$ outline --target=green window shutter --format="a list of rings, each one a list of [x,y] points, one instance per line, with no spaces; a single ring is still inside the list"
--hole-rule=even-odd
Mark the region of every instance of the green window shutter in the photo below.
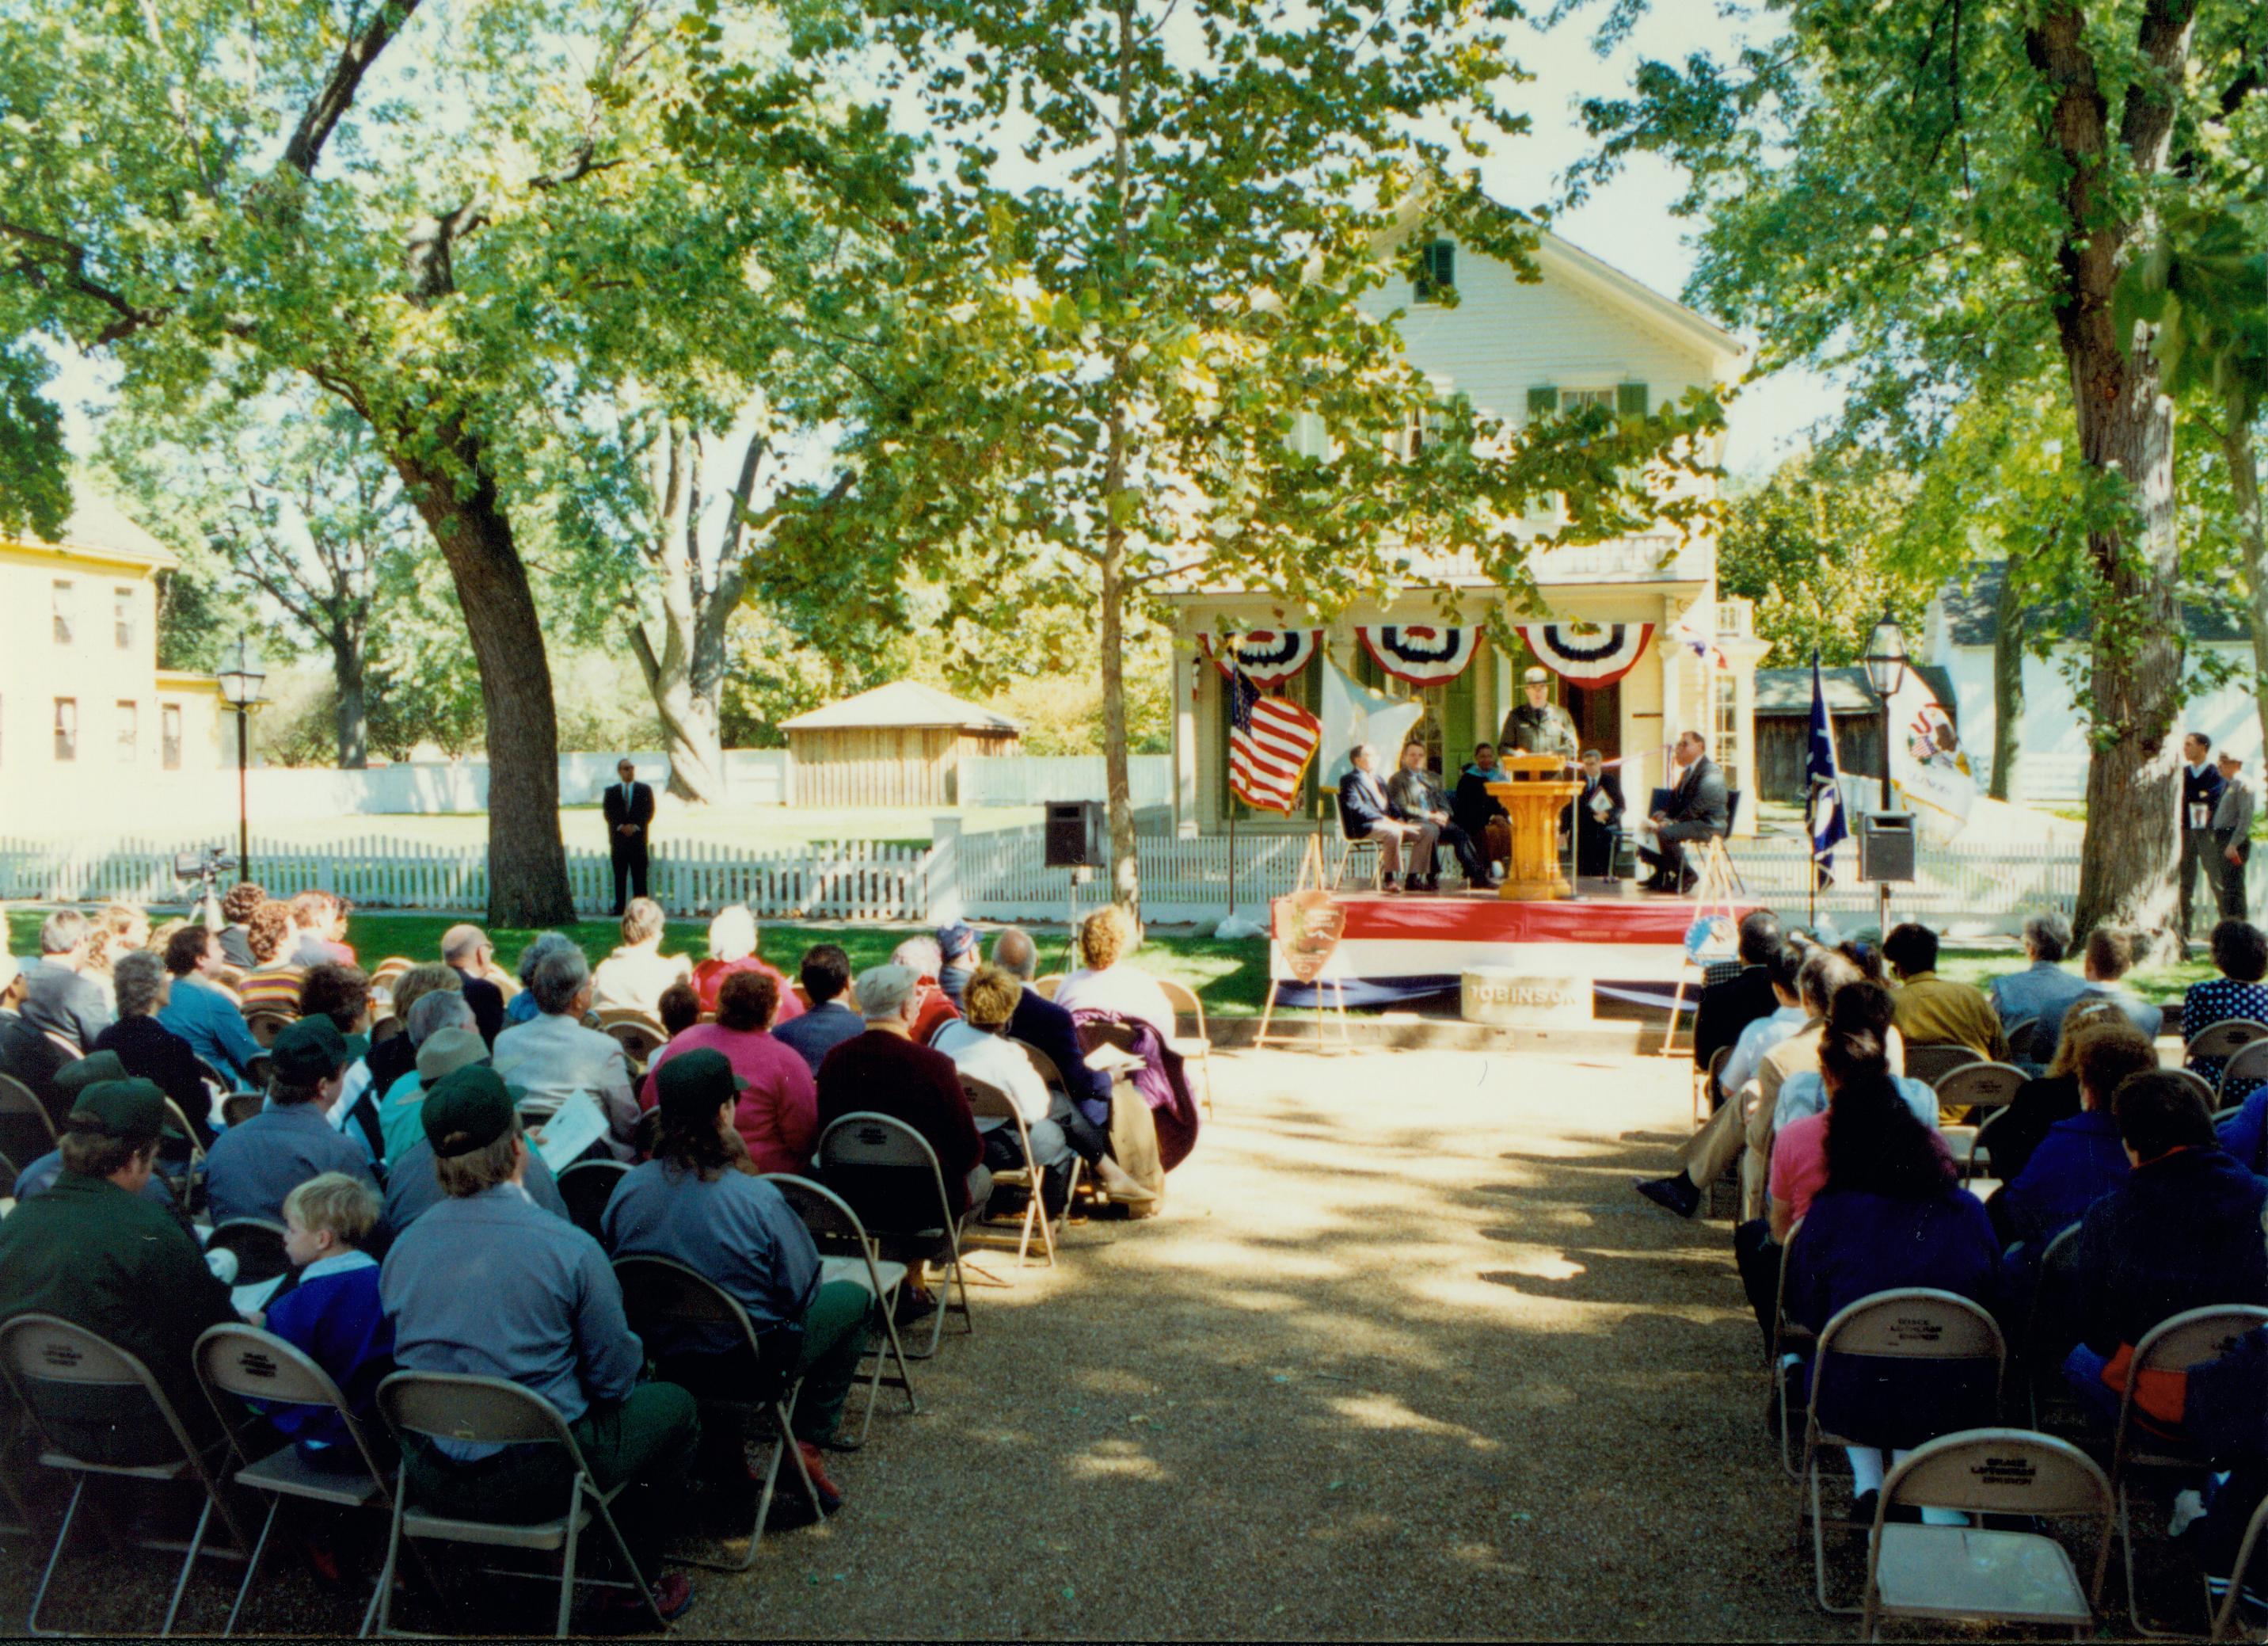
[[[1533,386],[1528,392],[1527,402],[1528,414],[1531,418],[1551,416],[1558,410],[1558,392],[1554,386]]]
[[[1649,410],[1647,385],[1642,382],[1625,382],[1618,385],[1616,392],[1616,410],[1619,416],[1645,417]]]

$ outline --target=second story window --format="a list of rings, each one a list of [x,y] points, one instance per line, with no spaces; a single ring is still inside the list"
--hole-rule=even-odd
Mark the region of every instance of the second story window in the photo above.
[[[51,590],[54,640],[60,645],[74,644],[77,623],[77,593],[76,583],[70,579],[59,579],[53,580]]]
[[[117,758],[120,764],[130,764],[136,763],[138,749],[138,706],[134,700],[121,700],[116,704],[117,718]]]
[[[72,698],[56,698],[54,706],[54,734],[55,760],[59,763],[70,763],[76,761],[77,721],[76,699]]]
[[[135,638],[134,591],[129,587],[120,587],[114,590],[114,615],[115,646],[120,651],[132,650]]]
[[[1437,240],[1427,245],[1421,253],[1413,282],[1415,300],[1420,304],[1437,304],[1455,290],[1455,247],[1447,240]]]
[[[173,771],[180,770],[182,753],[182,711],[178,704],[161,705],[161,756],[164,770]]]

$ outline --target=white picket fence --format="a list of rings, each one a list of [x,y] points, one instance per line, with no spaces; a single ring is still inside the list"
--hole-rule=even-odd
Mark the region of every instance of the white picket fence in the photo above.
[[[743,902],[762,917],[924,923],[950,912],[984,919],[1060,919],[1072,899],[1071,871],[1043,867],[1041,830],[1034,826],[965,834],[948,823],[929,847],[860,840],[814,843],[757,853],[719,843],[676,844],[654,867],[652,891],[673,913],[688,918]],[[255,839],[254,873],[272,889],[335,889],[364,908],[477,912],[488,900],[486,855],[482,847],[437,847],[375,838],[339,841],[321,848]],[[2073,911],[2079,882],[2075,846],[1963,847],[1923,847],[1916,882],[1892,889],[1894,916],[1923,918],[1955,932],[2014,931],[2025,913]],[[187,894],[172,872],[173,853],[203,845],[203,838],[55,843],[0,838],[0,901],[179,903]],[[1229,910],[1230,843],[1226,837],[1140,836],[1137,848],[1145,916],[1168,923],[1216,920]],[[1792,915],[1806,907],[1811,861],[1800,838],[1739,842],[1732,853],[1749,896]],[[1254,913],[1293,889],[1307,836],[1242,834],[1235,841],[1235,903]],[[1817,895],[1817,907],[1849,927],[1872,919],[1875,889],[1857,881],[1855,854],[1846,845],[1834,857],[1835,885]],[[601,853],[570,851],[567,864],[577,911],[599,915],[611,904],[610,865]],[[2254,906],[2268,902],[2268,858],[2255,865]],[[1089,908],[1104,894],[1099,876],[1078,889],[1079,905]],[[1337,843],[1326,839],[1326,863],[1336,863]]]

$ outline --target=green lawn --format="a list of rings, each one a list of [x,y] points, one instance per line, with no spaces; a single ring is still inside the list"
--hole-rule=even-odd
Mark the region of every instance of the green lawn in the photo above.
[[[1222,941],[1207,937],[1152,934],[1134,958],[1135,963],[1198,991],[1209,1013],[1230,1016],[1257,1015],[1266,993],[1267,946],[1263,939]],[[766,922],[761,926],[761,955],[792,978],[806,948],[822,941],[839,944],[849,953],[854,971],[882,963],[909,933],[906,927]],[[353,915],[348,938],[366,966],[396,955],[418,960],[438,957],[440,934],[460,916],[370,912]],[[612,921],[585,921],[560,928],[573,937],[595,963],[620,942],[618,928]],[[37,932],[45,912],[18,907],[7,912],[11,951],[19,955],[37,953]],[[699,956],[704,952],[705,922],[679,921],[672,923],[664,948]],[[534,932],[498,928],[490,932],[503,963],[511,967]],[[1065,970],[1062,934],[1040,933],[1042,971]]]
[[[2026,963],[2020,948],[1978,948],[1948,947],[1940,950],[1939,975],[1983,986],[1991,978],[2022,969]],[[2217,975],[2200,944],[2196,960],[2171,966],[2138,968],[2125,981],[2143,998],[2157,1004],[2179,1000],[2189,985]],[[2080,964],[2074,959],[2065,967],[2075,976],[2080,975]]]

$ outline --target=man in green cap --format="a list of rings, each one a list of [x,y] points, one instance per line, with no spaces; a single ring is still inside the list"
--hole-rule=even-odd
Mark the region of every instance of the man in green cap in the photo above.
[[[56,1076],[65,1122],[82,1092],[99,1082],[128,1080],[128,1074],[116,1052],[102,1050],[67,1065]],[[13,1196],[19,1201],[28,1200],[46,1192],[63,1174],[63,1155],[60,1147],[33,1158],[18,1171]],[[161,1171],[153,1173],[141,1190],[142,1198],[167,1213],[188,1232],[191,1230],[190,1221]]]
[[[195,1240],[175,1218],[144,1199],[168,1126],[164,1093],[151,1081],[126,1079],[97,1081],[82,1089],[67,1118],[61,1144],[62,1174],[43,1193],[19,1205],[0,1225],[0,1321],[27,1312],[50,1313],[100,1335],[146,1365],[194,1436],[212,1428],[211,1411],[195,1384],[189,1355],[196,1337],[211,1325],[238,1320],[227,1288],[207,1266]],[[151,1409],[114,1389],[50,1386],[40,1396],[40,1413],[55,1440],[85,1458],[123,1465],[156,1462],[175,1453],[176,1443]]]
[[[681,1501],[700,1428],[693,1397],[673,1384],[639,1382],[644,1347],[627,1325],[620,1287],[603,1251],[589,1235],[534,1205],[524,1186],[531,1159],[509,1091],[492,1067],[475,1064],[446,1075],[428,1091],[419,1116],[445,1198],[399,1234],[383,1262],[379,1295],[395,1326],[395,1360],[403,1369],[507,1378],[549,1399],[568,1423],[600,1489],[632,1482],[614,1514],[664,1617],[675,1617],[690,1604],[691,1586],[681,1573],[659,1574],[660,1537],[668,1507]],[[570,1482],[555,1447],[496,1447],[411,1437],[405,1447],[411,1500],[421,1507],[504,1521],[554,1516]]]
[[[207,1158],[206,1180],[209,1209],[214,1224],[245,1216],[282,1223],[284,1199],[298,1185],[328,1171],[338,1171],[378,1186],[362,1146],[332,1127],[327,1114],[340,1096],[350,1057],[346,1040],[329,1017],[304,1017],[282,1031],[269,1048],[270,1083],[267,1107],[218,1137]]]

